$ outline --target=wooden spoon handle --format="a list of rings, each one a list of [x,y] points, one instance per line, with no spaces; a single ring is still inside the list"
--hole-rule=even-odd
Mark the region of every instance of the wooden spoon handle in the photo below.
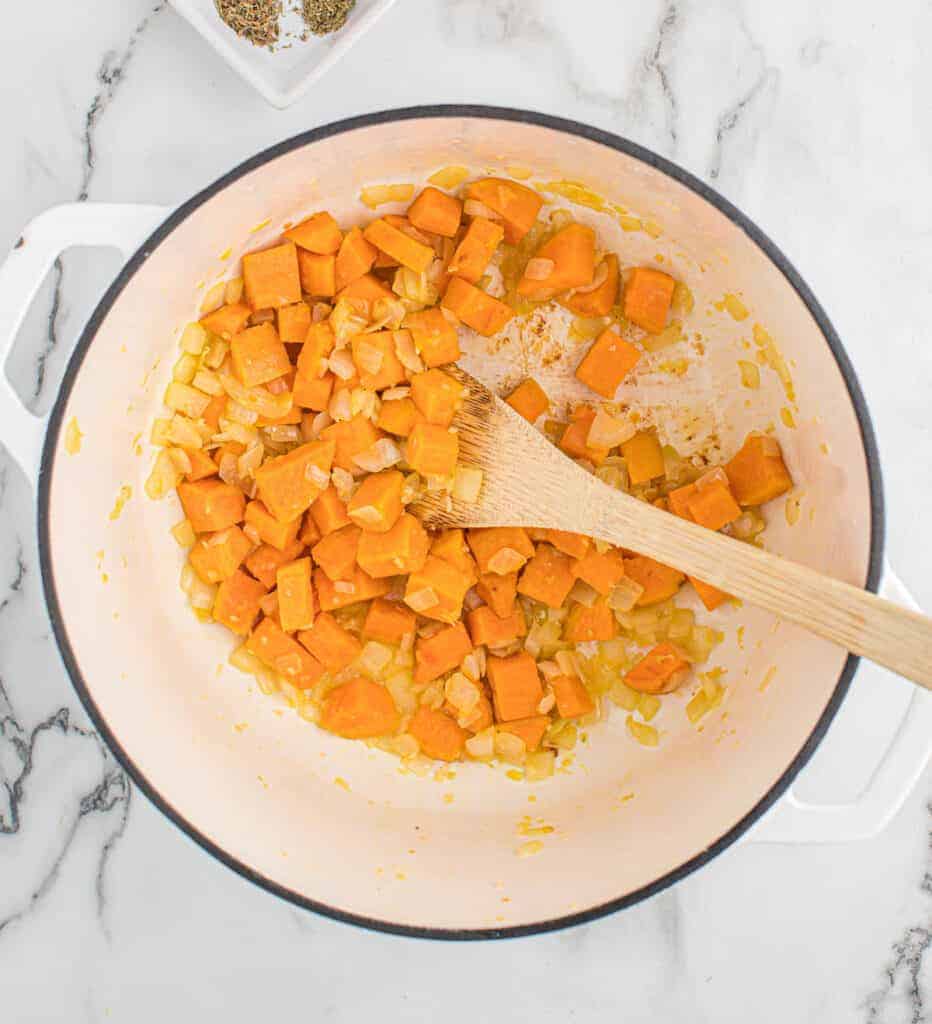
[[[706,529],[623,494],[593,479],[593,492],[584,517],[575,512],[576,529],[645,554],[803,627],[932,690],[932,619],[892,603],[863,590],[724,535]]]

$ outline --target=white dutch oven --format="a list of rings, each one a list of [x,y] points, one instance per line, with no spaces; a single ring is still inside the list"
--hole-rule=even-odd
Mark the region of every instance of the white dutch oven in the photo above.
[[[195,282],[211,282],[232,265],[219,261],[274,237],[282,222],[324,206],[347,218],[366,213],[355,201],[360,186],[377,181],[418,181],[445,164],[483,169],[523,165],[547,179],[576,179],[663,228],[662,238],[631,232],[615,240],[625,262],[661,254],[691,282],[700,309],[726,291],[737,292],[780,344],[794,372],[799,427],[778,432],[805,503],[793,529],[778,507],[767,532],[771,547],[843,579],[875,589],[880,581],[883,531],[880,475],[869,417],[850,364],[823,310],[774,244],[727,202],[681,170],[625,140],[576,124],[528,113],[484,108],[426,108],[373,115],[311,131],[255,157],[176,210],[84,204],[55,208],[31,223],[0,273],[0,367],[40,282],[61,250],[74,245],[115,244],[129,260],[90,320],[76,348],[48,423],[25,410],[1,373],[0,438],[37,486],[41,567],[52,625],[72,681],[96,725],[140,788],[184,831],[227,865],[279,895],[326,914],[394,932],[444,937],[484,937],[534,932],[573,923],[629,905],[679,879],[731,844],[785,793],[755,832],[772,841],[851,839],[877,831],[903,799],[929,755],[930,703],[917,696],[865,794],[850,806],[813,807],[784,792],[820,742],[851,681],[857,661],[824,642],[748,608],[722,610],[718,619],[727,636],[714,661],[727,669],[728,701],[699,731],[688,724],[679,698],[668,700],[659,718],[664,741],[653,751],[627,738],[621,713],[591,731],[570,769],[534,787],[515,783],[483,765],[459,765],[452,780],[402,774],[390,756],[324,735],[228,666],[229,635],[194,620],[177,586],[182,555],[167,531],[179,510],[142,497],[152,452],[137,453],[137,438],[146,438],[175,356],[176,331],[196,314]],[[726,449],[784,400],[771,373],[750,421],[741,401],[730,408]],[[735,369],[711,337],[714,401],[729,402]],[[64,427],[75,417],[85,436],[79,455],[65,452]],[[128,484],[133,493],[118,517],[110,517],[119,491]]]

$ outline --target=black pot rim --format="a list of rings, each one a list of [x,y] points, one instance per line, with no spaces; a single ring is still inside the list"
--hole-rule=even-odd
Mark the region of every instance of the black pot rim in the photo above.
[[[592,141],[632,157],[670,177],[714,206],[749,237],[780,271],[814,318],[841,372],[858,419],[870,484],[871,534],[866,588],[876,592],[881,573],[885,527],[881,472],[878,451],[869,412],[854,369],[829,318],[793,265],[767,235],[726,199],[683,168],[629,140],[576,121],[520,109],[454,104],[400,108],[349,118],[309,130],[255,154],[173,211],[127,262],[90,317],[70,358],[50,419],[40,465],[37,501],[37,520],[42,583],[53,631],[70,679],[92,722],[133,782],[164,815],[208,853],[246,879],[293,904],[333,919],[376,931],[416,938],[474,940],[528,936],[586,923],[648,899],[698,869],[742,836],[783,794],[820,744],[847,691],[860,659],[852,655],[846,659],[835,688],[820,719],[786,770],[744,817],[708,847],[665,875],[631,893],[583,911],[514,927],[468,929],[420,927],[350,913],[309,898],[275,882],[244,864],[213,842],[166,801],[133,762],[90,695],[68,637],[51,564],[49,506],[52,471],[65,408],[86,353],[102,321],[135,273],[173,229],[215,194],[248,173],[289,151],[345,132],[391,122],[435,118],[468,118],[528,123]]]

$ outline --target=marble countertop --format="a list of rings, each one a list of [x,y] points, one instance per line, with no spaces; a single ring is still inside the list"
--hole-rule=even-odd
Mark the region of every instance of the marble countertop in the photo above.
[[[23,15],[0,68],[0,89],[7,97],[5,160],[0,165],[0,252],[11,247],[25,221],[53,203],[79,199],[177,203],[256,150],[315,125],[377,108],[457,100],[535,108],[621,133],[672,158],[725,193],[771,234],[801,270],[835,322],[861,378],[879,435],[888,497],[888,554],[921,604],[932,609],[932,548],[919,538],[930,509],[932,355],[921,314],[932,293],[932,138],[929,128],[930,73],[920,43],[932,36],[932,7],[924,0],[893,0],[882,15],[869,3],[729,0],[635,3],[625,0],[403,0],[296,107],[275,112],[234,75],[164,0],[50,0],[32,20]],[[916,1022],[932,1019],[932,771],[928,771],[888,828],[873,840],[841,845],[738,845],[680,884],[622,914],[562,933],[499,944],[446,945],[371,934],[299,911],[240,880],[187,840],[138,795],[88,725],[51,640],[40,591],[30,493],[24,478],[0,451],[0,1017],[7,1021],[162,1021],[168,1016],[233,1023],[257,1018],[408,1021],[440,1014],[449,1024],[495,1016],[538,1020]],[[37,302],[9,369],[15,384],[41,408],[49,405],[70,343],[119,263],[113,252],[77,251],[63,257]],[[851,764],[825,749],[804,774],[803,788],[826,800],[846,798]]]

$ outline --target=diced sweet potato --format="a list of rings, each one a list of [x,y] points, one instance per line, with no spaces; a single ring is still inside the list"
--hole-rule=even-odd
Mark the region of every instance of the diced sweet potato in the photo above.
[[[475,646],[486,646],[493,649],[503,647],[526,635],[527,628],[523,612],[520,608],[516,608],[506,617],[499,617],[493,609],[485,604],[467,613],[466,618],[471,639]]]
[[[423,567],[409,575],[404,600],[413,610],[426,617],[448,623],[455,623],[460,617],[463,599],[470,585],[469,579],[448,562],[429,554]]]
[[[504,658],[493,656],[487,657],[487,674],[492,690],[496,721],[507,722],[535,716],[543,695],[543,691],[536,663],[531,655],[523,651]]]
[[[357,369],[361,386],[370,390],[381,390],[395,386],[406,380],[406,372],[396,353],[396,336],[399,332],[385,330],[353,336],[351,343],[352,356]]]
[[[209,584],[215,584],[230,577],[240,566],[251,550],[253,545],[238,526],[234,525],[215,533],[201,537],[193,546],[189,553],[189,561],[201,580]]]
[[[299,371],[295,376],[292,395],[294,406],[303,409],[309,409],[315,412],[322,412],[328,408],[334,384],[335,377],[331,372],[322,377],[314,378],[308,378]]]
[[[549,684],[554,693],[558,715],[564,719],[578,717],[589,714],[594,710],[595,706],[592,698],[581,679],[574,675],[560,675],[550,679]]]
[[[473,734],[481,732],[493,725],[494,719],[492,704],[488,697],[483,692],[480,696],[478,704],[464,723],[464,726],[468,732]],[[449,714],[458,716],[457,710],[451,705],[445,705],[445,709]]]
[[[709,611],[713,611],[722,604],[729,600],[731,595],[710,584],[708,584],[692,576],[688,576],[687,579],[693,587],[705,607]]]
[[[324,667],[328,672],[336,674],[351,664],[361,652],[362,646],[358,639],[350,632],[341,626],[330,613],[322,612],[315,619],[310,629],[299,632],[297,639]]]
[[[388,592],[391,585],[389,580],[375,580],[357,566],[350,580],[331,580],[321,568],[314,569],[314,584],[321,611],[332,611],[380,596]]]
[[[306,376],[309,380],[319,378],[327,374],[327,360],[335,345],[333,330],[328,322],[322,321],[309,327],[305,335],[304,341],[297,360],[297,372]]]
[[[423,273],[427,270],[434,258],[433,248],[418,241],[403,232],[383,218],[377,218],[364,229],[364,238],[374,246],[416,273]]]
[[[351,580],[354,575],[361,532],[358,526],[352,524],[325,535],[311,550],[315,564],[321,567],[331,580]]]
[[[404,475],[397,470],[387,470],[366,476],[349,501],[347,507],[347,513],[351,520],[364,530],[379,533],[386,533],[395,525],[403,510],[401,495],[404,484]]]
[[[741,506],[752,506],[761,505],[789,491],[793,483],[784,463],[779,443],[776,439],[762,434],[752,433],[747,436],[742,447],[724,467],[736,499]]]
[[[447,319],[438,307],[432,307],[427,309],[409,313],[405,318],[404,327],[409,330],[415,346],[425,365],[431,368],[454,362],[461,356],[456,328]]]
[[[431,554],[448,562],[459,570],[469,581],[471,586],[477,578],[477,566],[466,543],[465,535],[462,529],[447,529],[435,536],[430,547]]]
[[[340,290],[336,295],[336,299],[353,299],[364,300],[370,304],[381,298],[393,298],[395,293],[382,281],[371,273],[366,273],[352,281]],[[378,257],[375,265],[378,266]]]
[[[696,492],[696,487],[695,483],[690,483],[670,491],[667,496],[668,508],[670,512],[680,517],[688,520],[692,519],[688,506],[689,500]]]
[[[459,229],[462,213],[462,201],[428,185],[417,197],[408,208],[407,217],[411,224],[420,230],[447,237],[453,237]]]
[[[375,262],[377,251],[374,245],[367,241],[358,227],[353,227],[343,238],[335,260],[335,287],[338,292],[370,270]]]
[[[610,454],[610,448],[602,446],[588,446],[587,441],[589,432],[596,414],[593,409],[583,406],[574,411],[573,418],[562,434],[559,444],[560,448],[572,458],[587,460],[595,466],[600,466]]]
[[[458,725],[454,719],[441,711],[420,705],[408,725],[407,732],[418,741],[421,753],[428,757],[449,762],[459,760],[462,756],[469,733]]]
[[[324,429],[321,433],[321,438],[335,443],[334,465],[353,473],[360,473],[359,467],[353,462],[353,457],[372,447],[382,435],[370,420],[361,413],[348,420],[334,423]]]
[[[254,472],[259,496],[274,517],[284,522],[289,522],[299,517],[329,484],[328,476],[335,458],[335,444],[331,439],[308,442],[286,454],[267,460]]]
[[[268,544],[279,550],[284,550],[295,542],[301,527],[300,516],[288,522],[284,522],[271,515],[263,503],[257,500],[248,503],[245,512],[245,521],[253,526],[263,543]]]
[[[334,486],[330,484],[315,500],[310,507],[309,513],[316,524],[321,535],[325,536],[351,523],[346,511],[346,505],[339,497]]]
[[[552,608],[560,608],[574,585],[576,577],[573,570],[573,559],[547,544],[540,544],[532,558],[528,561],[519,578],[518,592]]]
[[[416,628],[416,615],[403,604],[386,600],[380,597],[371,602],[363,626],[363,637],[394,645],[400,644],[405,636],[414,633]]]
[[[524,741],[526,750],[530,752],[538,749],[545,733],[551,722],[548,715],[536,715],[531,717],[501,723],[498,727],[498,731],[514,734]]]
[[[426,476],[451,477],[455,471],[459,451],[458,436],[447,428],[421,421],[414,426],[408,438],[407,447],[407,461],[412,469]]]
[[[471,528],[467,534],[467,539],[476,561],[479,574],[493,573],[504,574],[517,571],[535,554],[534,547],[526,531],[521,527]]]
[[[593,318],[607,315],[616,303],[618,295],[619,277],[618,256],[609,253],[604,259],[605,276],[601,283],[587,291],[574,291],[559,300],[564,307],[584,318]],[[599,268],[596,268],[595,277],[599,278]]]
[[[511,392],[505,400],[510,406],[530,423],[535,423],[537,419],[549,409],[550,405],[549,398],[538,383],[533,378],[527,378]]]
[[[614,615],[605,598],[600,598],[590,607],[574,602],[564,623],[563,640],[572,643],[582,643],[594,641],[604,641],[612,639],[617,634],[617,625]]]
[[[275,308],[301,301],[301,289],[295,244],[288,242],[274,247],[245,255],[242,261],[245,297],[252,310]]]
[[[510,245],[517,245],[534,224],[543,202],[542,196],[532,189],[513,181],[494,177],[488,177],[471,182],[466,187],[466,196],[487,206],[502,218],[506,242]]]
[[[675,286],[675,281],[670,275],[652,268],[638,267],[633,270],[624,290],[623,311],[625,318],[650,333],[660,333],[665,328]]]
[[[465,234],[453,254],[447,272],[475,284],[481,279],[498,246],[504,238],[504,230],[502,226],[481,216],[473,218]]]
[[[267,589],[272,589],[276,584],[277,571],[279,567],[295,560],[304,551],[304,545],[297,540],[283,550],[278,549],[266,543],[259,546],[245,559],[245,565],[249,572],[264,584]]]
[[[611,591],[625,575],[624,558],[619,550],[612,548],[600,554],[593,546],[584,556],[573,561],[572,570],[575,575],[603,595],[608,595]]]
[[[265,616],[246,641],[246,648],[266,665],[298,689],[307,689],[313,686],[324,673],[323,665],[291,637],[271,618]]]
[[[624,457],[631,483],[637,485],[664,475],[664,461],[661,447],[656,434],[651,431],[641,431],[621,444],[621,451]]]
[[[550,266],[550,271],[544,276],[529,276],[527,270],[517,285],[518,294],[539,301],[550,299],[559,292],[572,288],[592,284],[595,265],[595,233],[592,228],[576,223],[571,223],[559,230],[537,250],[533,260],[546,262],[532,263],[528,266]]]
[[[321,539],[322,535],[316,523],[312,517],[309,509],[305,514],[302,520],[302,525],[298,535],[298,541],[305,546],[310,547],[314,545]]]
[[[512,308],[460,277],[451,276],[440,305],[452,312],[465,324],[483,336],[490,337],[501,331],[514,315]]]
[[[423,422],[423,418],[410,398],[402,398],[383,400],[377,421],[377,425],[380,429],[397,436],[408,437],[417,422]]]
[[[690,665],[688,659],[674,644],[666,642],[653,647],[625,676],[625,683],[631,688],[640,692],[654,694],[671,692],[684,682],[690,673]]]
[[[311,559],[305,556],[279,568],[276,575],[279,619],[280,626],[286,633],[309,629],[314,622],[315,602],[311,579]]]
[[[476,591],[479,597],[501,618],[505,618],[512,614],[515,604],[518,576],[517,571],[505,574],[486,573],[480,576],[476,585]]]
[[[638,606],[647,606],[661,602],[673,596],[677,593],[685,578],[680,571],[645,556],[638,555],[624,560],[625,574],[645,589],[636,602]]]
[[[598,394],[609,399],[613,398],[618,387],[626,376],[639,362],[641,354],[638,348],[624,339],[614,329],[606,328],[592,345],[577,367],[575,374],[577,378]]]
[[[315,254],[328,255],[336,253],[339,249],[343,237],[340,228],[329,212],[321,211],[309,217],[283,232],[284,236],[301,248]]]
[[[332,298],[336,293],[336,257],[332,255],[317,255],[299,248],[297,256],[298,260],[300,284],[303,291],[310,296],[320,298]]]
[[[464,625],[461,621],[426,638],[418,638],[415,647],[415,666],[414,679],[415,683],[425,683],[437,678],[458,667],[466,656],[472,651],[472,643]]]
[[[423,567],[429,551],[430,539],[418,520],[406,513],[401,515],[387,532],[364,531],[360,539],[357,554],[358,565],[373,578],[382,578],[415,572]]]
[[[226,304],[201,318],[200,323],[206,330],[224,339],[228,340],[244,329],[252,313],[251,309],[247,304],[241,303]]]
[[[438,369],[431,369],[424,372],[415,374],[411,379],[411,397],[418,410],[425,418],[428,423],[444,427],[450,426],[457,411],[462,402],[465,389],[461,384],[448,374]]]
[[[196,533],[213,533],[243,521],[245,506],[245,496],[241,490],[233,485],[224,483],[218,479],[209,478],[194,482],[183,482],[179,484],[177,490],[186,516]]]
[[[214,619],[238,635],[247,635],[260,611],[260,602],[267,592],[265,585],[239,569],[219,584],[212,611]]]
[[[581,534],[555,529],[545,529],[542,538],[564,553],[575,559],[583,558],[590,550],[591,542],[589,538]]]
[[[718,530],[737,519],[741,514],[741,509],[727,484],[719,480],[713,480],[702,486],[698,486],[692,495],[687,499],[687,507],[692,519],[698,524],[712,530]]]
[[[212,432],[216,433],[219,428],[219,418],[224,415],[227,403],[227,395],[223,393],[212,397],[210,401],[202,414],[201,418]]]
[[[320,720],[321,727],[344,738],[355,739],[370,738],[391,734],[398,728],[400,717],[390,693],[384,686],[362,677],[358,677],[331,690],[324,699]]]
[[[277,312],[278,335],[282,342],[303,344],[311,324],[311,313],[310,308],[306,302],[302,301],[291,305],[280,307]]]
[[[186,480],[193,482],[218,474],[218,466],[203,449],[184,448],[192,467],[185,475]]]

